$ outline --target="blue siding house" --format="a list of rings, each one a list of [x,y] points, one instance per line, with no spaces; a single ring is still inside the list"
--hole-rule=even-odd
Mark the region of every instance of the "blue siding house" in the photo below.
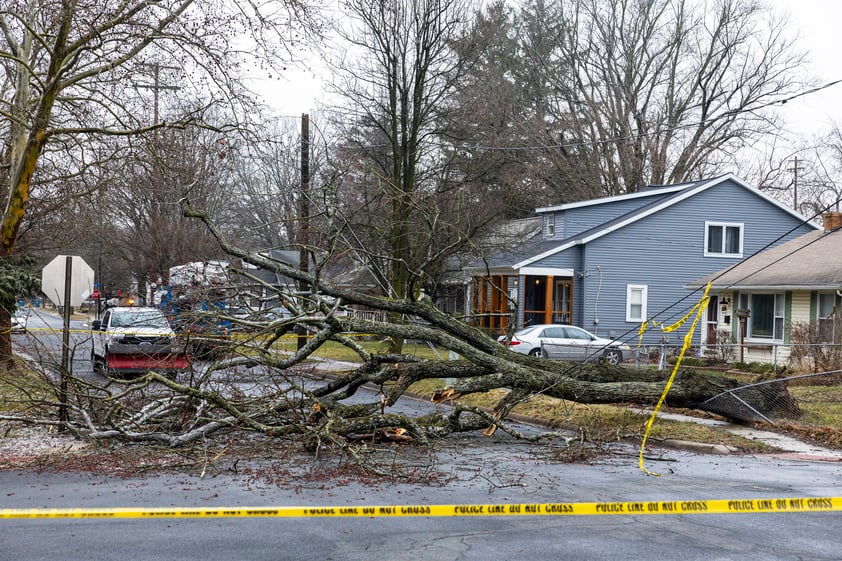
[[[575,324],[603,337],[620,338],[634,343],[641,323],[649,319],[669,324],[684,316],[702,295],[687,290],[688,283],[736,263],[750,255],[820,228],[800,215],[729,173],[716,178],[665,186],[649,186],[636,193],[536,209],[544,224],[539,235],[517,246],[473,264],[465,270],[471,278],[468,300],[473,321],[497,335],[513,327],[542,323]],[[722,314],[730,317],[732,311],[712,301],[707,313],[704,340],[711,342]],[[645,336],[645,344],[659,343],[662,333],[650,330]],[[671,334],[671,343],[680,341],[690,324]]]

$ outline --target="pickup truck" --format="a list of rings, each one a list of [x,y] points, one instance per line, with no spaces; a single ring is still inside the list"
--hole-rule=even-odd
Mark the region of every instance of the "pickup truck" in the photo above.
[[[152,370],[165,374],[170,374],[187,369],[190,365],[189,357],[180,344],[166,317],[160,310],[150,307],[108,307],[100,320],[91,321],[92,341],[91,359],[96,370],[104,374],[122,377],[132,374],[143,374]]]

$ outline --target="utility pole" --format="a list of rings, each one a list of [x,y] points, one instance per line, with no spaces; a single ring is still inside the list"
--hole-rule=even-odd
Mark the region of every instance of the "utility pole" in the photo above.
[[[309,185],[310,181],[309,164],[310,141],[309,136],[309,114],[302,114],[301,123],[301,183],[299,197],[299,270],[304,273],[309,272]],[[306,331],[298,329],[297,349],[301,349],[306,343]],[[309,289],[307,282],[301,281],[299,285],[299,291],[303,293]]]
[[[793,208],[797,213],[799,209],[798,200],[798,177],[799,171],[804,170],[798,164],[799,161],[797,156],[794,156],[793,167],[788,170],[793,172]]]
[[[153,251],[150,262],[147,267],[154,265],[156,276],[163,274],[164,267],[161,258],[159,234],[160,228],[160,168],[158,155],[159,137],[158,129],[159,119],[159,96],[161,90],[175,91],[181,88],[177,86],[169,86],[161,84],[160,76],[161,70],[178,70],[177,67],[161,65],[157,63],[143,65],[151,69],[153,82],[151,85],[136,85],[142,89],[151,89],[153,93],[153,138],[152,143],[153,155],[151,184],[152,192],[150,203],[150,215],[149,219],[151,244]],[[143,271],[144,291],[147,278],[150,271]]]
[[[162,69],[167,70],[178,70],[178,67],[168,66],[164,66],[157,63],[143,65],[152,70],[153,83],[149,85],[140,84],[135,87],[142,89],[151,89],[153,92],[153,147],[155,160],[152,171],[153,175],[153,186],[156,190],[156,195],[159,181],[158,176],[157,150],[159,141],[158,129],[159,119],[159,95],[161,90],[177,91],[181,88],[177,86],[172,86],[162,85],[160,79],[160,73]],[[153,206],[157,204],[157,201],[153,201]]]

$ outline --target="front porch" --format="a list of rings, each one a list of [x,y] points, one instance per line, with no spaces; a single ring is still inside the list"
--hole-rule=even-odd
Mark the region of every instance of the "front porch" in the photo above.
[[[506,334],[511,327],[517,328],[538,324],[574,324],[574,279],[571,271],[569,275],[533,274],[476,276],[472,278],[470,290],[471,315],[475,324],[485,329],[494,336]]]

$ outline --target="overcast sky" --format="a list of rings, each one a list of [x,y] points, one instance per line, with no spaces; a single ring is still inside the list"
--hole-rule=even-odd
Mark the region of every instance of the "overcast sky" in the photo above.
[[[771,0],[771,4],[778,9],[789,13],[792,28],[800,34],[799,43],[802,48],[809,51],[812,72],[819,77],[821,84],[842,80],[842,31],[839,26],[842,16],[842,3],[838,0]],[[789,102],[783,110],[792,127],[806,134],[822,134],[829,126],[831,121],[839,121],[842,125],[842,82],[819,92],[806,95],[796,100]]]
[[[778,10],[789,14],[792,30],[799,33],[799,46],[809,52],[812,73],[817,76],[821,85],[842,79],[842,4],[842,0],[765,0]],[[818,92],[809,94],[791,101],[778,109],[787,121],[787,128],[807,136],[825,134],[832,121],[839,121],[842,125],[842,82]],[[312,71],[300,70],[290,67],[282,78],[271,81],[264,90],[267,97],[266,101],[275,107],[282,115],[295,116],[315,111],[317,102],[321,96],[321,84]]]

